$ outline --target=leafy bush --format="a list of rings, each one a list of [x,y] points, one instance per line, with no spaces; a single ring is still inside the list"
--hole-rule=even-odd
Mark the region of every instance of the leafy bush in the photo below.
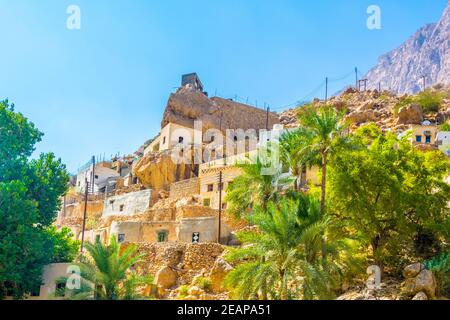
[[[189,287],[188,285],[183,285],[179,287],[178,291],[178,295],[180,298],[184,298],[185,297],[188,295]]]
[[[426,112],[438,112],[442,103],[442,99],[443,97],[441,93],[433,91],[427,90],[422,92],[421,92],[414,98],[414,102],[415,102],[421,106],[423,111]]]
[[[417,96],[406,96],[401,98],[399,102],[395,105],[393,111],[396,116],[400,110],[404,107],[408,106],[412,104],[416,104],[420,106],[425,113],[432,112],[438,112],[441,106],[443,98],[443,94],[439,92],[428,90],[420,92]]]
[[[207,291],[211,290],[212,286],[212,283],[210,279],[202,277],[200,277],[196,279],[193,284],[198,287],[206,291]]]
[[[450,131],[450,123],[443,123],[445,124],[441,125],[440,130],[443,131]]]
[[[444,296],[450,297],[450,253],[444,253],[426,262],[425,265],[427,269],[433,272],[436,278],[437,288],[437,297],[441,296],[446,295]]]

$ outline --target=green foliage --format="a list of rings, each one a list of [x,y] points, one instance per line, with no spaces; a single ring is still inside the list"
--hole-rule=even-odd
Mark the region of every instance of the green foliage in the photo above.
[[[310,131],[303,128],[299,128],[294,131],[288,131],[280,137],[280,157],[285,169],[289,169],[296,180],[294,186],[296,190],[298,190],[302,173],[304,168],[309,167],[313,164],[319,162],[316,154],[308,152],[309,142],[312,139]]]
[[[430,90],[426,90],[419,93],[415,96],[406,96],[402,97],[398,103],[394,107],[394,114],[398,114],[401,109],[410,105],[415,104],[419,105],[425,113],[432,112],[438,112],[442,104],[443,94],[439,92]]]
[[[189,286],[187,285],[183,285],[178,288],[178,297],[181,298],[186,298],[184,297],[188,296]]]
[[[5,101],[0,102],[0,271],[0,298],[4,296],[6,287],[12,290],[15,299],[19,299],[29,292],[34,291],[41,283],[41,274],[44,265],[52,262],[52,257],[54,241],[46,230],[55,219],[60,204],[59,199],[66,192],[68,177],[65,167],[53,154],[42,154],[35,160],[28,159],[35,149],[35,144],[41,140],[43,134],[21,114],[14,111],[14,106]]]
[[[343,133],[346,128],[346,125],[343,120],[345,114],[336,110],[331,106],[325,106],[317,109],[310,106],[300,110],[298,117],[301,128],[298,134],[305,140],[302,144],[302,148],[299,151],[301,155],[300,159],[306,160],[309,166],[317,165],[320,166],[322,172],[321,187],[321,210],[323,214],[325,209],[326,188],[327,172],[329,157],[342,148],[345,144],[345,138],[343,138]]]
[[[196,278],[193,284],[194,285],[206,291],[210,291],[212,287],[212,283],[210,279],[203,277],[200,277]]]
[[[73,239],[73,235],[70,229],[65,227],[58,231],[55,226],[51,226],[46,230],[49,237],[52,241],[53,245],[52,263],[64,263],[73,262],[79,253],[81,242]]]
[[[446,132],[450,131],[450,123],[445,123],[441,125],[440,128],[441,131],[448,131]]]
[[[320,212],[320,206],[318,201],[302,194],[296,194],[297,198],[282,198],[275,204],[271,202],[264,209],[256,208],[254,214],[248,217],[249,222],[258,227],[258,231],[248,231],[239,233],[238,238],[244,245],[240,248],[231,248],[226,257],[228,261],[237,266],[225,277],[225,284],[232,292],[233,298],[242,299],[285,299],[300,298],[306,299],[327,298],[333,297],[333,285],[338,273],[338,266],[331,260],[325,262],[321,253],[324,243],[324,235],[330,221],[323,218]]]
[[[421,92],[414,98],[415,102],[421,106],[423,111],[426,112],[438,112],[441,106],[443,97],[441,93],[436,91],[426,90]]]
[[[132,266],[142,261],[143,255],[137,253],[138,247],[130,245],[123,249],[121,244],[118,243],[115,237],[112,237],[110,245],[105,245],[98,241],[94,244],[86,243],[86,249],[89,253],[89,257],[84,257],[80,265],[83,282],[92,286],[83,286],[89,289],[87,291],[70,295],[71,299],[119,300],[131,300],[141,298],[137,291],[138,287],[144,285],[153,283],[153,277],[140,277],[131,271]]]
[[[436,278],[437,285],[436,292],[437,296],[444,296],[450,297],[450,253],[443,253],[426,262],[425,265],[427,269],[432,271]]]
[[[288,180],[284,180],[281,175],[281,170],[279,170],[273,175],[263,175],[262,172],[265,167],[259,158],[255,163],[247,163],[235,165],[242,170],[242,174],[236,178],[228,188],[225,200],[228,204],[227,213],[234,217],[239,218],[244,215],[249,214],[255,206],[265,207],[267,202],[276,200],[278,196],[278,186],[283,185],[290,182]]]
[[[406,107],[414,103],[415,102],[413,97],[411,96],[405,96],[401,98],[399,102],[397,102],[393,109],[395,115],[397,115],[402,108],[405,107]]]
[[[345,220],[347,230],[372,249],[372,256],[376,263],[395,269],[401,268],[405,256],[410,258],[427,256],[441,249],[442,239],[449,239],[449,213],[447,204],[450,199],[450,186],[444,182],[444,177],[448,174],[450,166],[445,156],[438,152],[422,153],[413,148],[406,139],[398,140],[396,136],[390,133],[384,134],[374,125],[369,125],[359,129],[353,136],[353,148],[343,151],[336,155],[331,168],[330,186],[331,190],[330,200],[333,205],[333,214],[340,220]],[[414,241],[414,234],[417,242],[428,229],[436,236],[437,248],[433,248],[433,244],[429,244],[420,250],[412,250],[419,248]]]

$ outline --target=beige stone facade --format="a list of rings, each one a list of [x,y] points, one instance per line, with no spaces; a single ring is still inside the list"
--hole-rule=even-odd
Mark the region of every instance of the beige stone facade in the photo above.
[[[411,126],[412,136],[412,141],[414,145],[424,144],[427,145],[434,145],[435,143],[438,131],[438,127],[434,125],[413,125]]]
[[[194,143],[194,138],[201,139],[197,141],[202,141],[202,132],[197,130],[174,123],[169,123],[163,128],[162,128],[160,133],[154,141],[145,149],[144,154],[147,154],[153,152],[159,152],[173,149],[173,148],[179,144],[186,144],[188,145]]]
[[[216,166],[214,167],[203,167],[200,171],[199,175],[200,183],[200,194],[203,205],[218,210],[219,208],[219,199],[220,195],[219,180],[219,176],[222,172],[222,209],[226,209],[227,205],[224,200],[226,195],[226,191],[229,185],[233,182],[235,178],[242,174],[240,169],[234,166]]]

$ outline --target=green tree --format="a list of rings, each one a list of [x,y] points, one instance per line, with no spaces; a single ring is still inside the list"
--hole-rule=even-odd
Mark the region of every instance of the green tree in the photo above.
[[[73,234],[70,229],[65,227],[58,231],[55,226],[51,226],[45,230],[52,242],[53,251],[52,256],[52,263],[66,263],[71,262],[75,260],[79,253],[80,247],[81,242],[73,239]]]
[[[124,248],[117,241],[113,236],[109,245],[105,245],[98,241],[94,244],[86,243],[86,249],[89,255],[83,258],[80,264],[83,286],[80,292],[76,291],[68,295],[72,299],[118,300],[132,300],[140,297],[137,291],[138,286],[152,283],[153,279],[149,277],[140,277],[131,271],[132,266],[142,261],[143,255],[137,253],[138,247],[130,245]]]
[[[225,278],[225,285],[232,290],[233,297],[241,299],[278,299],[285,300],[297,297],[308,299],[330,297],[332,289],[333,276],[329,269],[324,269],[320,263],[323,235],[329,222],[321,217],[319,202],[305,195],[298,194],[297,201],[290,198],[284,197],[275,204],[272,202],[267,205],[266,209],[256,208],[254,214],[246,218],[256,226],[257,230],[242,232],[237,236],[244,245],[240,248],[231,249],[226,259],[237,267]]]
[[[44,265],[52,262],[53,241],[46,230],[55,219],[60,203],[59,199],[66,192],[68,177],[65,167],[53,154],[42,154],[36,159],[30,161],[29,158],[34,151],[34,147],[41,139],[43,134],[21,114],[14,111],[14,107],[6,100],[0,103],[0,298],[6,294],[6,289],[10,290],[15,298],[19,299],[29,292],[33,291],[40,286],[42,269]]]
[[[274,175],[263,175],[262,172],[265,166],[258,158],[255,163],[245,163],[235,165],[243,172],[228,187],[225,200],[228,204],[227,212],[234,217],[241,217],[242,213],[250,213],[252,209],[258,206],[264,208],[269,201],[275,201],[278,197],[278,191],[279,187],[285,185],[290,180],[283,177],[280,169]]]
[[[302,109],[299,113],[299,121],[302,129],[297,133],[306,140],[299,151],[301,154],[300,159],[307,159],[310,165],[319,165],[322,173],[321,182],[321,212],[324,213],[325,209],[326,193],[327,169],[329,158],[343,143],[343,134],[346,127],[343,121],[344,114],[338,111],[331,106],[326,106],[318,108],[307,106]]]
[[[316,163],[318,161],[314,161],[316,156],[308,152],[309,142],[312,138],[311,135],[311,131],[304,128],[299,128],[293,131],[288,131],[283,134],[280,139],[280,156],[283,166],[287,167],[295,178],[294,189],[298,192],[302,177],[303,169]]]
[[[424,248],[419,248],[426,236],[431,233],[437,239],[431,239],[433,243],[446,243],[441,239],[449,239],[449,210],[447,204],[450,199],[450,187],[444,181],[444,177],[448,174],[450,166],[445,156],[438,152],[421,152],[412,147],[407,139],[400,140],[392,133],[383,134],[377,126],[373,124],[360,128],[353,136],[354,148],[343,151],[334,156],[330,179],[330,201],[333,205],[333,213],[342,221],[346,221],[348,232],[356,235],[370,247],[373,258],[379,266],[400,267],[400,259],[405,256],[425,254],[428,249],[430,255],[434,253],[430,243]]]

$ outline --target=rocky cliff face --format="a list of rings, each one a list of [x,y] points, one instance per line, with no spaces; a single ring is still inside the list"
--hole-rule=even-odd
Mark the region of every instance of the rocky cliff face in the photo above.
[[[426,85],[431,86],[438,83],[445,84],[450,84],[450,0],[439,22],[427,25],[417,31],[414,35],[398,48],[380,57],[378,65],[368,72],[366,77],[369,81],[368,85],[370,89],[376,89],[380,83],[383,89],[389,89],[394,92],[399,94],[410,93],[415,93],[423,89],[423,83],[422,76],[426,76]]]
[[[174,123],[188,127],[193,128],[195,120],[202,120],[204,131],[213,128],[225,130],[228,129],[253,129],[257,130],[266,128],[267,115],[266,111],[233,101],[217,97],[209,98],[201,92],[189,85],[181,88],[175,93],[170,96],[163,118],[161,126],[163,127],[170,123]],[[278,122],[278,116],[274,113],[269,113],[269,129]]]

